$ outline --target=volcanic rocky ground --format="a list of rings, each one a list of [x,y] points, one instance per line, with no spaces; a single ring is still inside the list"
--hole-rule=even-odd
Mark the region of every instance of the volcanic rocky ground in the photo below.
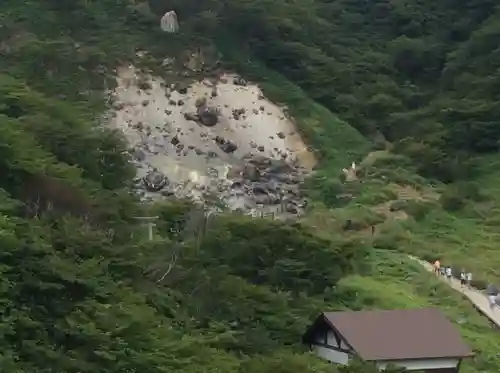
[[[132,66],[117,69],[117,86],[110,99],[113,111],[110,125],[123,131],[130,144],[131,161],[137,166],[136,190],[144,200],[169,197],[190,198],[214,206],[221,205],[247,213],[284,211],[289,214],[300,213],[306,203],[299,187],[316,162],[297,132],[294,124],[285,114],[281,108],[267,100],[258,87],[233,74],[223,74],[188,85],[166,84],[164,80],[142,73]]]

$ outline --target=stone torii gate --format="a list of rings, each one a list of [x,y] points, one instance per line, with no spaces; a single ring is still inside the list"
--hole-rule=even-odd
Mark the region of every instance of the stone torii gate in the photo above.
[[[156,226],[155,221],[160,217],[156,216],[152,216],[150,217],[134,217],[134,219],[139,220],[142,225],[146,225],[148,229],[148,238],[151,242],[153,239],[153,227],[155,227]]]

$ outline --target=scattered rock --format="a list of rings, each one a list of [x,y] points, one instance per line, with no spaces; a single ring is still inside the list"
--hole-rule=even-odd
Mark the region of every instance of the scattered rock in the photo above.
[[[171,141],[170,141],[172,145],[176,146],[176,144],[177,146],[180,142],[177,136],[173,136],[175,137],[172,137]]]
[[[199,116],[197,114],[193,113],[184,113],[184,118],[187,120],[192,121],[196,121],[196,122],[200,120]]]
[[[141,79],[140,81],[139,79],[138,85],[139,89],[144,91],[149,90],[152,88],[150,82],[149,82],[145,80]]]
[[[187,86],[182,84],[178,84],[180,85],[177,85],[176,89],[178,93],[183,95],[187,94],[188,90]]]
[[[162,61],[162,67],[170,67],[174,64],[175,60],[174,58],[168,57],[166,58]]]
[[[205,97],[201,97],[196,99],[195,106],[198,108],[205,107],[207,103],[207,101]]]
[[[115,102],[112,104],[112,108],[117,111],[123,110],[125,106],[123,103],[119,102]]]
[[[236,77],[233,79],[233,83],[234,85],[243,86],[247,86],[248,84],[248,83],[244,78],[240,77]]]
[[[280,139],[284,139],[286,137],[284,133],[282,132],[278,132],[277,135]]]
[[[237,145],[232,142],[225,139],[220,136],[215,137],[215,141],[218,145],[220,149],[226,153],[232,153],[237,149]]]
[[[239,108],[237,109],[233,109],[232,111],[232,115],[235,120],[239,120],[241,116],[245,114],[246,113],[246,109],[244,108]]]
[[[161,195],[165,197],[170,197],[175,195],[175,193],[173,191],[169,190],[163,190],[165,191],[161,191]]]
[[[146,158],[146,154],[143,150],[138,148],[135,148],[131,150],[130,153],[134,160],[140,162],[144,161]]]

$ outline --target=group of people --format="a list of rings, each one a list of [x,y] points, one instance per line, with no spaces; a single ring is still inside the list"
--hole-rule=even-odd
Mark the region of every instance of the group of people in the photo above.
[[[453,277],[453,270],[451,266],[441,266],[440,260],[436,260],[433,265],[436,275],[445,277],[449,281],[451,281]],[[497,306],[497,301],[499,298],[499,293],[497,288],[490,284],[486,290],[489,305],[492,312]],[[460,272],[459,277],[462,288],[471,288],[472,274],[471,272],[466,272],[463,268]]]
[[[440,275],[444,277],[448,280],[451,280],[453,277],[453,270],[451,266],[441,266],[441,264],[439,260],[434,261],[434,270],[436,274],[436,275]],[[460,282],[462,287],[471,287],[472,276],[472,272],[467,272],[463,269],[462,269],[459,275]]]

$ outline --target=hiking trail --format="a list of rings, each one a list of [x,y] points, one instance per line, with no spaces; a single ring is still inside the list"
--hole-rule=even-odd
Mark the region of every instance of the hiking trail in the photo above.
[[[492,311],[489,306],[488,300],[486,294],[476,289],[472,288],[462,287],[459,280],[453,278],[449,280],[443,277],[439,276],[440,280],[446,283],[455,290],[461,293],[484,315],[493,323],[500,328],[500,310],[498,307]],[[418,263],[428,271],[432,273],[434,272],[434,268],[431,264],[416,257],[409,255],[408,256],[410,259]]]

